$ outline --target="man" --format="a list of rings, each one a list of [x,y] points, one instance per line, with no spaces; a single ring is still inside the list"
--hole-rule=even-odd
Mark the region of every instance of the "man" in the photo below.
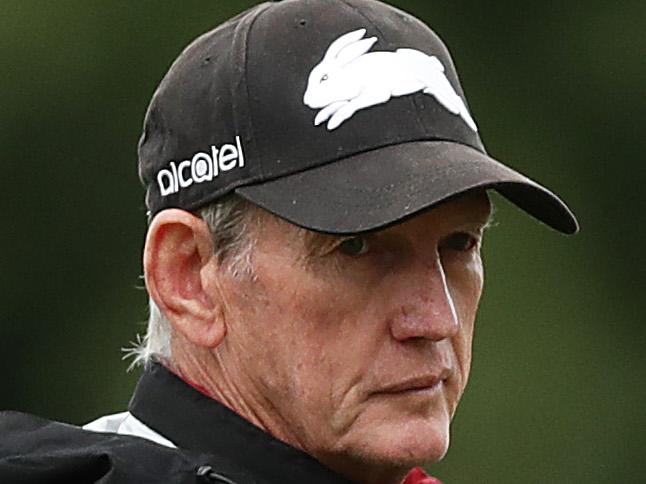
[[[102,418],[80,429],[18,414],[4,416],[0,472],[2,483],[26,477],[38,482],[57,479],[68,482],[364,482],[368,483],[437,482],[416,467],[442,459],[448,448],[450,423],[469,377],[474,320],[484,281],[480,248],[491,210],[486,189],[495,189],[530,214],[565,234],[578,231],[574,215],[552,192],[487,156],[446,48],[427,26],[409,15],[375,0],[289,0],[260,4],[198,38],[177,59],[155,93],[148,110],[139,149],[139,169],[151,218],[144,251],[144,271],[152,309],[148,332],[137,357],[146,367],[127,412]]]

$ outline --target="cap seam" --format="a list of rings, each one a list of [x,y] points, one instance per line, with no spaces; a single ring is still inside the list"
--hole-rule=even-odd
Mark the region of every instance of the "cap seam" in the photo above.
[[[377,195],[392,193],[394,189],[394,185],[379,187],[375,189],[358,186],[351,187],[352,192],[359,192]],[[428,185],[429,179],[425,178],[418,178],[410,181],[408,188],[413,189],[417,194],[423,186]],[[379,208],[392,204],[391,200],[380,199],[375,201],[373,206]],[[319,193],[327,193],[320,186],[309,184],[305,184],[314,194]],[[472,185],[472,187],[506,182],[496,181],[480,181]],[[331,199],[330,205],[339,206],[337,199]],[[515,172],[517,173],[524,177],[520,172]]]
[[[454,140],[443,138],[432,138],[428,137],[390,143],[377,147],[372,147],[361,150],[349,155],[344,155],[322,163],[291,172],[277,175],[267,178],[261,173],[243,180],[235,180],[217,190],[208,193],[208,195],[191,203],[185,204],[178,203],[167,206],[160,207],[156,210],[150,210],[153,215],[165,209],[170,208],[176,205],[181,206],[189,211],[197,209],[221,197],[225,194],[236,190],[236,189],[271,181],[301,173],[331,164],[341,162],[346,159],[366,153],[386,148],[403,144],[422,142],[443,142],[461,145],[465,147],[473,150],[485,156],[489,155],[470,145]]]
[[[229,187],[235,189],[267,182],[294,175],[342,161],[368,152],[380,150],[386,148],[410,143],[427,142],[443,142],[462,145],[467,148],[475,151],[483,155],[490,156],[482,152],[476,148],[467,144],[452,140],[443,138],[420,138],[386,144],[378,147],[372,147],[364,150],[358,151],[350,155],[345,155],[323,163],[287,173],[274,176],[270,178],[255,177],[247,179],[236,187],[234,182]]]
[[[253,154],[258,158],[258,150],[252,116],[251,117],[249,86],[247,80],[247,69],[249,53],[249,37],[251,29],[258,17],[271,6],[271,2],[257,5],[257,9],[248,16],[241,20],[235,30],[232,46],[232,52],[234,60],[239,61],[233,67],[234,77],[231,81],[231,87],[232,112],[234,123],[235,132],[241,132],[245,144],[250,145]],[[254,166],[262,177],[263,171],[262,162]],[[238,95],[242,89],[244,98]],[[240,129],[244,123],[245,129]]]
[[[411,139],[403,141],[398,141],[378,146],[374,146],[363,149],[350,154],[345,154],[330,160],[287,173],[279,174],[266,178],[260,176],[247,179],[241,186],[251,185],[264,182],[268,182],[277,179],[301,173],[334,163],[341,162],[346,159],[366,153],[397,145],[411,143],[427,141],[432,142],[453,142],[452,140],[436,138],[420,138],[416,139]],[[468,145],[465,145],[472,149],[476,149]]]

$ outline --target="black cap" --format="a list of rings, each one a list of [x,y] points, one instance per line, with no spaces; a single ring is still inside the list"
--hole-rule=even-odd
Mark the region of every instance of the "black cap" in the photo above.
[[[569,234],[578,231],[577,220],[564,203],[550,191],[487,155],[446,47],[431,29],[415,17],[376,0],[287,0],[260,4],[199,37],[177,58],[155,93],[147,112],[139,149],[139,173],[147,189],[146,202],[152,215],[171,206],[191,211],[233,192],[281,217],[308,229],[330,233],[355,233],[387,226],[458,194],[477,188],[493,188],[517,205],[556,230]]]

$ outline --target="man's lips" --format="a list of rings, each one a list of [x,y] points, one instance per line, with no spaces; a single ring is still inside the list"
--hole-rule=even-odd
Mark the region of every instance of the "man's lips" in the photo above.
[[[394,395],[418,392],[438,388],[450,376],[450,369],[442,369],[441,371],[431,374],[409,378],[392,384],[389,384],[379,388],[375,393],[381,395]]]

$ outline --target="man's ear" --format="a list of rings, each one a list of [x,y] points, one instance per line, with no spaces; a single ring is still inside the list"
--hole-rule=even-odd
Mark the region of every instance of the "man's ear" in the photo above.
[[[203,276],[219,269],[219,264],[215,255],[212,237],[206,223],[201,219],[188,212],[177,209],[168,209],[160,212],[153,219],[148,230],[144,251],[144,271],[147,291],[154,301],[173,326],[174,330],[180,332],[187,340],[201,347],[214,348],[222,341],[226,333],[226,329],[221,302],[216,295],[205,290],[206,285]]]

